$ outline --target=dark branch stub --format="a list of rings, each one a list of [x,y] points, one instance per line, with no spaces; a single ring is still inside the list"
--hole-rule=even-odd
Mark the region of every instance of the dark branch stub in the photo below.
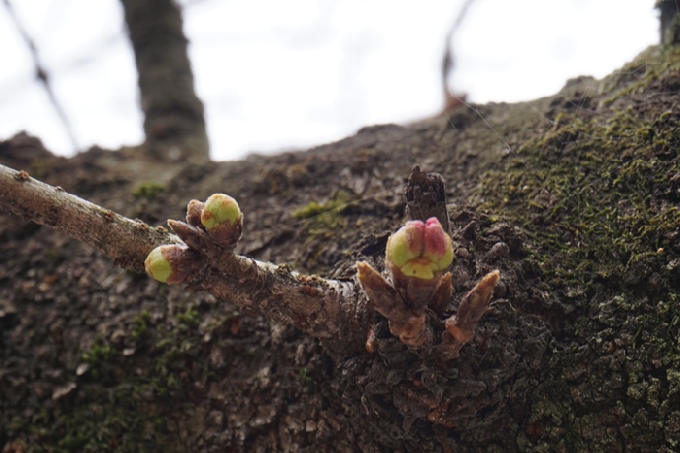
[[[417,164],[413,167],[404,191],[404,198],[407,205],[407,213],[410,220],[421,220],[423,222],[432,217],[436,217],[447,234],[451,235],[450,223],[446,207],[446,188],[444,180],[441,174],[433,172],[429,173],[422,172]]]

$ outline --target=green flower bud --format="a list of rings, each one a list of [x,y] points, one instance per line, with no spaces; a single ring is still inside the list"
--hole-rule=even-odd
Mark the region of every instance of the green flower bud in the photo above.
[[[206,201],[201,216],[201,223],[208,231],[226,223],[233,225],[242,219],[242,214],[235,199],[225,194],[212,194]]]
[[[157,247],[151,251],[144,262],[146,272],[154,279],[160,282],[170,284],[182,283],[188,274],[188,267],[185,262],[184,253],[187,249],[183,246],[174,244],[172,245],[164,245]]]
[[[243,216],[235,199],[225,194],[212,194],[206,201],[202,209],[200,221],[205,228],[211,239],[216,243],[224,247],[233,249],[236,245],[241,235],[243,223]]]
[[[453,250],[451,238],[443,230],[438,220],[434,217],[429,219],[424,223],[418,220],[408,222],[388,239],[385,259],[402,272],[405,277],[413,277],[424,280],[431,280],[448,268],[453,259]]]
[[[145,271],[154,279],[161,282],[166,282],[172,271],[169,261],[162,256],[162,247],[168,247],[166,246],[160,246],[152,250],[145,260]]]

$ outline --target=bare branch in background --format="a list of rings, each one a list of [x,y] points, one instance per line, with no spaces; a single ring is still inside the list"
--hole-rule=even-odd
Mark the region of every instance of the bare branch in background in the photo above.
[[[455,21],[446,35],[444,52],[442,62],[442,85],[444,97],[444,106],[443,111],[446,112],[465,104],[465,95],[454,95],[448,87],[448,79],[454,68],[454,59],[452,47],[452,39],[455,32],[459,29],[465,18],[468,10],[474,0],[466,0]]]
[[[30,50],[34,65],[36,79],[41,83],[45,90],[52,105],[60,119],[66,131],[73,148],[77,152],[80,148],[74,132],[71,126],[64,108],[61,105],[51,87],[49,76],[44,66],[40,61],[34,39],[30,35],[22,25],[9,0],[2,0],[11,19],[14,23],[18,31]]]

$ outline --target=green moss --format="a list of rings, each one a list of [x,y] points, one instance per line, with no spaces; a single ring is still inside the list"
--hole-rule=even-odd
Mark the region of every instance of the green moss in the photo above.
[[[61,400],[62,408],[56,411],[45,409],[27,420],[13,420],[10,430],[42,440],[32,445],[49,445],[49,451],[35,446],[32,451],[75,452],[165,452],[185,451],[186,444],[178,436],[178,424],[191,422],[195,404],[191,396],[197,382],[202,382],[214,375],[202,348],[204,331],[198,331],[202,313],[189,301],[177,316],[155,325],[148,311],[143,310],[134,319],[131,334],[140,353],[128,356],[102,338],[98,338],[89,350],[82,353],[80,359],[89,365],[89,370],[77,379],[77,399],[66,397]],[[210,324],[209,330],[219,330],[222,324],[230,320],[231,316],[223,316]]]
[[[7,428],[12,431],[16,431],[19,430],[25,426],[26,422],[22,417],[14,416],[11,420],[8,425]]]
[[[608,79],[610,97],[598,105],[597,99],[590,102],[598,111],[574,110],[557,113],[552,127],[536,135],[486,173],[474,198],[482,200],[480,208],[494,217],[520,227],[529,238],[526,249],[543,271],[542,291],[549,291],[571,307],[568,331],[561,329],[559,334],[571,336],[574,346],[557,353],[562,362],[578,349],[575,345],[590,345],[588,363],[595,367],[609,362],[612,348],[625,356],[625,370],[629,371],[627,384],[617,388],[612,381],[595,382],[589,388],[600,388],[629,404],[643,405],[651,417],[661,418],[659,396],[664,394],[664,386],[652,377],[655,372],[672,377],[680,365],[680,344],[677,339],[680,322],[680,244],[680,115],[675,114],[671,94],[659,94],[680,70],[680,51],[672,48],[662,57],[671,59],[657,66],[652,59],[645,69],[634,73],[622,72],[618,80]],[[578,416],[575,407],[565,407],[556,419],[554,406],[560,397],[542,401],[537,395],[530,418],[577,434],[567,444],[574,451],[580,451],[577,439],[587,439],[586,432],[596,433],[602,416]],[[605,436],[591,441],[592,451],[614,451],[619,440]],[[593,376],[609,376],[606,368],[591,371]]]
[[[319,216],[331,214],[340,214],[345,207],[353,200],[352,196],[346,192],[341,191],[324,203],[320,203],[316,201],[310,201],[306,206],[296,209],[293,214],[294,217],[299,220],[308,220]]]
[[[316,235],[321,234],[327,238],[333,237],[334,231],[347,227],[347,219],[343,216],[343,212],[353,200],[352,196],[346,192],[341,191],[324,203],[319,203],[316,201],[311,201],[305,206],[294,211],[293,215],[296,219],[304,221],[305,228],[310,235]]]
[[[324,203],[313,201],[293,212],[293,216],[300,221],[305,237],[304,256],[295,261],[295,267],[306,273],[312,273],[322,275],[331,267],[330,263],[337,264],[337,257],[333,257],[328,253],[331,248],[328,243],[341,244],[343,236],[347,233],[349,221],[349,209],[356,200],[353,196],[344,191],[340,191]]]
[[[656,81],[666,73],[680,70],[680,48],[676,46],[663,47],[657,46],[650,46],[632,61],[602,80],[601,85],[602,92],[610,95],[602,101],[607,105],[624,96],[629,96],[645,92],[649,85]]]
[[[158,194],[166,191],[168,185],[154,181],[144,181],[135,186],[132,191],[133,195],[138,199],[145,198],[152,198]]]
[[[134,322],[134,327],[132,333],[133,338],[136,340],[140,340],[144,335],[147,331],[149,326],[150,320],[150,315],[147,310],[143,310],[140,314],[135,317]]]
[[[196,328],[200,321],[200,315],[194,306],[189,306],[184,313],[182,313],[177,316],[177,320],[179,324],[179,329],[189,329]]]
[[[117,352],[111,345],[104,342],[101,337],[98,337],[89,351],[82,354],[81,356],[81,360],[89,365],[91,375],[96,378],[100,378],[107,370],[107,362],[111,360],[115,356]]]
[[[298,209],[294,211],[293,216],[297,219],[301,220],[304,219],[308,219],[321,214],[327,212],[333,208],[327,207],[328,203],[320,204],[315,201],[310,201],[307,206]]]
[[[594,279],[620,277],[640,263],[647,269],[654,269],[666,264],[673,242],[673,235],[680,221],[680,211],[671,203],[652,202],[652,194],[664,190],[664,186],[680,169],[680,161],[675,147],[680,141],[680,129],[663,114],[642,116],[629,110],[623,111],[612,110],[608,120],[585,120],[570,114],[559,114],[552,129],[526,143],[501,169],[487,173],[480,195],[486,198],[482,208],[522,226],[536,246],[536,255],[550,272],[552,283],[558,287],[569,286],[588,290]]]
[[[310,376],[306,367],[301,367],[299,371],[299,374],[304,386],[309,387],[313,385],[314,385],[314,381],[312,377]]]

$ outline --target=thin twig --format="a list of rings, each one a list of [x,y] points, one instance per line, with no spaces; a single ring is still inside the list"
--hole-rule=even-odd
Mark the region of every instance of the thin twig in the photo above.
[[[40,61],[34,40],[22,25],[18,17],[9,0],[2,0],[10,17],[14,23],[19,33],[28,46],[33,60],[35,72],[35,77],[41,84],[45,90],[52,105],[60,119],[65,129],[73,147],[77,152],[80,148],[74,132],[71,126],[64,108],[63,108],[52,89],[48,73],[43,65]]]
[[[221,300],[226,300],[280,322],[290,324],[322,340],[329,351],[345,356],[363,350],[372,319],[366,308],[365,301],[358,285],[351,281],[337,281],[299,274],[288,267],[262,262],[234,254],[227,267],[216,265],[212,258],[200,255],[206,260],[196,265],[203,270],[186,280],[188,288],[207,291]],[[181,242],[177,236],[162,228],[153,228],[139,221],[132,220],[32,178],[24,171],[19,171],[0,165],[0,208],[38,224],[55,228],[111,257],[121,266],[143,273],[145,257],[157,246]]]
[[[447,33],[445,39],[445,46],[442,61],[442,87],[445,98],[445,107],[450,101],[454,97],[448,86],[448,79],[454,68],[454,58],[452,48],[452,40],[453,36],[460,27],[463,22],[470,7],[474,0],[467,0],[459,12],[454,22]]]
[[[54,187],[32,178],[24,171],[17,171],[0,164],[0,208],[37,224],[55,228],[78,240],[87,244],[109,256],[122,266],[140,272],[144,272],[144,260],[152,249],[160,245],[181,242],[175,235],[162,228],[152,228],[142,222],[132,220],[66,192],[59,187]]]

